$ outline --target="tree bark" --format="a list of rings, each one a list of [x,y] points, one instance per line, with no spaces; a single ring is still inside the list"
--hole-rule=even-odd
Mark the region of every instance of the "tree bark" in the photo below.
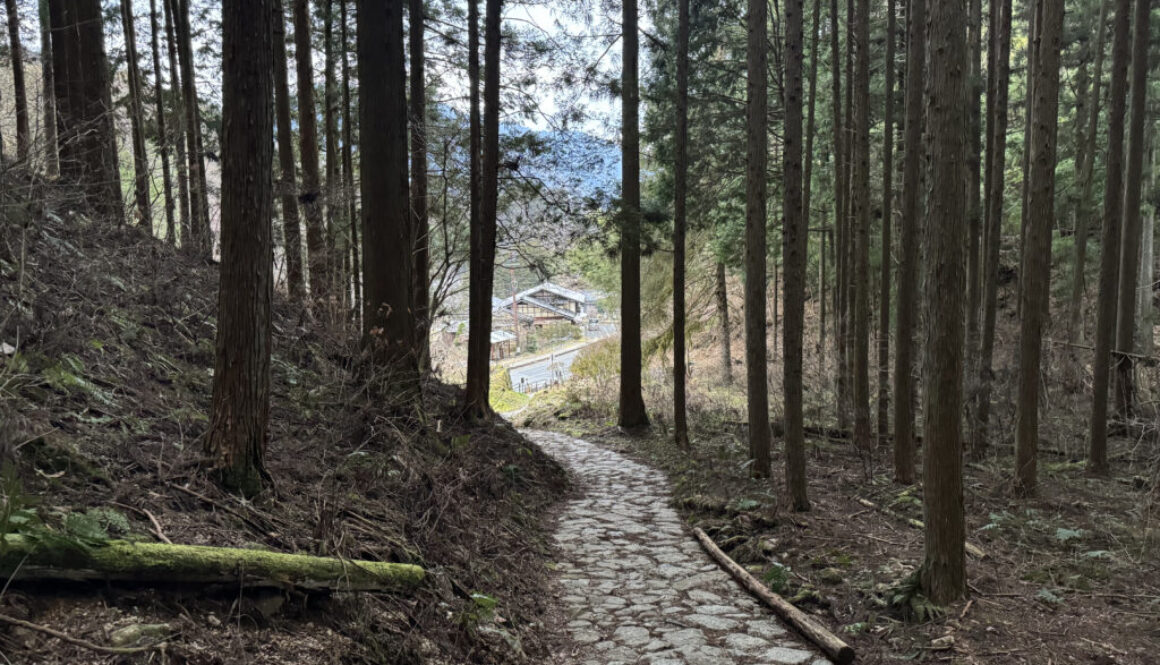
[[[201,148],[200,112],[197,93],[192,50],[188,0],[169,0],[175,24],[184,100],[186,143],[189,171],[190,219],[190,249],[207,257],[212,251],[212,238],[208,223],[208,195],[205,185],[204,153]]]
[[[968,121],[969,142],[968,147],[968,216],[966,310],[966,367],[974,367],[973,358],[978,351],[979,331],[980,273],[980,254],[982,217],[980,189],[982,152],[981,137],[980,106],[982,91],[981,56],[982,46],[982,0],[970,0],[968,20],[968,47],[969,69],[968,90],[969,94]]]
[[[166,220],[166,241],[176,245],[177,238],[170,160],[170,137],[167,130],[162,92],[164,88],[160,54],[160,22],[158,14],[156,0],[150,0],[150,19],[152,60],[155,78],[154,85],[154,96],[157,127],[157,141],[162,163],[164,205]]]
[[[426,100],[424,41],[425,18],[423,0],[410,0],[410,53],[411,63],[410,86],[411,146],[411,205],[414,227],[414,278],[415,314],[418,326],[417,337],[421,368],[425,373],[431,370],[429,340],[431,325],[429,287],[429,243]]]
[[[919,575],[922,589],[931,601],[942,606],[962,597],[966,593],[965,546],[961,440],[964,338],[964,309],[961,302],[947,294],[962,293],[965,286],[965,259],[963,252],[968,220],[967,172],[968,84],[965,2],[933,2],[927,17],[926,57],[929,64],[926,92],[929,181],[928,222],[926,226],[925,310],[923,374],[923,401],[925,556]]]
[[[721,261],[716,262],[716,280],[715,297],[722,341],[720,352],[720,359],[723,384],[728,385],[733,385],[731,343],[731,329],[729,317],[729,307],[727,293],[726,270],[725,264]]]
[[[880,281],[878,341],[878,388],[877,435],[879,443],[889,437],[889,410],[890,316],[892,261],[892,235],[894,192],[893,182],[895,133],[894,129],[896,0],[889,0],[887,10],[885,81],[885,92],[884,137],[882,171],[883,194],[882,227],[882,240],[880,264]]]
[[[136,45],[135,22],[133,15],[131,0],[121,0],[121,17],[126,49],[127,78],[129,87],[128,103],[131,128],[131,138],[134,166],[134,188],[138,222],[152,233],[151,175],[146,150],[142,101],[143,95]]]
[[[329,287],[330,269],[322,204],[324,198],[320,189],[319,153],[314,92],[309,0],[293,0],[293,9],[298,105],[299,143],[299,155],[302,172],[301,190],[298,198],[305,216],[308,276],[312,304],[317,309],[329,309],[330,291]]]
[[[280,199],[282,218],[283,248],[286,264],[287,290],[292,301],[300,301],[305,295],[302,260],[301,231],[298,204],[295,194],[297,190],[289,94],[288,65],[286,49],[285,16],[281,0],[273,0],[273,53],[275,106],[277,125],[277,139],[280,179]]]
[[[622,159],[621,260],[622,318],[620,368],[620,388],[618,426],[630,432],[646,429],[649,424],[642,393],[642,372],[640,280],[640,187],[639,110],[640,98],[638,72],[638,52],[639,48],[637,0],[625,0],[623,4]]]
[[[1127,171],[1124,186],[1124,210],[1120,263],[1116,335],[1116,350],[1114,384],[1118,417],[1130,418],[1136,409],[1136,394],[1132,354],[1134,350],[1137,299],[1136,290],[1139,277],[1139,250],[1142,227],[1141,220],[1141,187],[1143,178],[1144,130],[1146,119],[1147,77],[1149,66],[1149,29],[1151,0],[1136,0],[1133,34],[1130,98],[1131,122],[1128,129],[1127,150]]]
[[[324,61],[324,99],[323,120],[326,179],[323,198],[326,205],[325,211],[328,276],[328,292],[334,295],[333,306],[340,312],[345,312],[349,295],[344,286],[343,262],[338,254],[342,230],[339,225],[338,214],[342,207],[339,201],[341,156],[338,144],[336,68],[333,24],[334,20],[334,0],[324,0],[322,7],[324,24],[323,39]]]
[[[342,50],[343,92],[343,157],[345,177],[344,199],[346,203],[351,244],[350,248],[351,278],[353,286],[353,316],[357,319],[362,306],[362,290],[358,225],[359,221],[353,163],[353,129],[356,119],[352,111],[350,78],[347,6],[349,0],[340,0],[341,42],[344,46]]]
[[[689,0],[678,0],[677,78],[676,103],[674,196],[673,263],[673,316],[674,440],[679,448],[689,447],[686,405],[686,345],[685,284],[688,160],[688,78],[689,56]]]
[[[231,65],[223,70],[222,234],[214,391],[205,453],[214,461],[214,473],[225,488],[251,497],[262,489],[269,414],[270,384],[272,269],[273,66],[272,41],[273,0],[224,0],[222,8],[223,60]]]
[[[786,481],[794,509],[798,511],[809,511],[805,454],[803,396],[803,350],[805,285],[808,249],[808,225],[803,199],[802,96],[804,0],[785,0],[785,50],[783,154],[783,224],[785,308],[783,326],[783,360],[786,474]]]
[[[478,0],[469,0],[468,5],[468,70],[470,105],[469,117],[470,203],[469,326],[466,402],[469,417],[477,421],[484,421],[491,413],[489,398],[490,319],[491,307],[490,299],[494,269],[493,262],[486,262],[487,247],[491,247],[493,260],[495,243],[494,230],[486,228],[482,213],[482,160],[480,98],[479,31]]]
[[[170,89],[173,98],[174,108],[172,119],[178,191],[179,221],[178,233],[181,246],[185,248],[192,247],[192,224],[190,214],[190,199],[186,142],[187,133],[184,128],[185,108],[182,75],[178,65],[177,46],[174,24],[174,13],[170,0],[162,0],[162,10],[165,15],[165,25],[167,44],[167,51],[171,81]]]
[[[836,349],[838,358],[836,365],[837,417],[839,427],[844,429],[846,425],[844,418],[846,388],[844,362],[844,340],[843,313],[844,275],[843,271],[844,243],[843,221],[846,213],[846,192],[845,136],[841,101],[842,97],[840,46],[840,21],[838,0],[830,0],[830,40],[833,129],[834,198],[835,204],[834,227],[835,281],[832,301],[834,308]]]
[[[20,38],[20,23],[16,0],[5,0],[10,44],[10,60],[12,68],[13,86],[13,96],[15,107],[16,124],[17,158],[19,162],[27,161],[30,143],[29,117],[24,68],[24,53]]]
[[[399,91],[406,89],[402,3],[361,0],[358,6],[358,64],[362,85],[360,93],[360,160],[363,239],[363,348],[382,380],[396,397],[416,398],[419,387],[418,360],[414,343],[414,318],[411,310],[412,258],[410,252],[398,250],[410,246],[410,228],[406,99]]]
[[[59,162],[57,148],[57,124],[53,77],[52,33],[48,0],[39,0],[38,5],[39,9],[42,87],[41,91],[43,112],[42,123],[44,130],[45,171],[49,178],[59,177]]]
[[[768,413],[766,302],[766,234],[767,94],[766,66],[768,45],[767,32],[767,13],[765,0],[748,0],[747,31],[747,129],[745,287],[746,364],[750,470],[753,477],[764,478],[770,475],[770,432]]]
[[[1130,55],[1130,18],[1131,0],[1115,0],[1112,55],[1109,89],[1108,150],[1106,159],[1098,307],[1093,368],[1093,402],[1090,426],[1088,470],[1096,474],[1107,473],[1107,420],[1111,354],[1114,338],[1118,283],[1119,278],[1123,192],[1125,113],[1127,93],[1127,73]]]

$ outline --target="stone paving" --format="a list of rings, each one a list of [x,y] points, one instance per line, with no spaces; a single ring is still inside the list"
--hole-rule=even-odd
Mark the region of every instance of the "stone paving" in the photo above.
[[[564,662],[579,665],[651,664],[655,665],[831,665],[819,651],[780,623],[779,619],[749,595],[704,552],[671,507],[667,481],[662,473],[585,441],[550,432],[526,431],[525,435],[567,466],[585,495],[568,503],[556,534],[558,582],[563,591],[562,602],[568,618],[567,629],[574,645],[569,653],[559,654]]]

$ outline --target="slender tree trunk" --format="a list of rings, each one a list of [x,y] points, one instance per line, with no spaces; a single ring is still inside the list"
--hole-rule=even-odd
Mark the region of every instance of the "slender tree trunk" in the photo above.
[[[649,423],[642,395],[642,364],[640,304],[640,189],[638,53],[637,0],[624,0],[623,5],[622,162],[621,262],[622,311],[620,392],[618,426],[627,431],[638,431],[647,428]]]
[[[192,225],[190,213],[190,198],[186,144],[187,133],[184,127],[185,112],[184,91],[177,55],[178,48],[175,33],[173,8],[170,0],[162,0],[162,10],[165,15],[165,23],[167,51],[171,81],[170,91],[173,98],[174,110],[171,117],[173,128],[173,141],[175,148],[175,159],[177,170],[179,217],[179,235],[180,243],[183,248],[190,248],[192,243]]]
[[[766,0],[748,0],[747,31],[747,135],[745,281],[746,370],[747,374],[749,443],[752,475],[761,479],[770,475],[770,444],[771,434],[768,409],[766,307],[766,230],[767,98],[766,66],[768,45]]]
[[[1008,118],[1012,13],[1012,0],[991,0],[991,13],[996,16],[996,27],[992,35],[994,54],[991,61],[989,98],[993,98],[988,119],[988,145],[986,210],[983,271],[984,277],[983,312],[979,358],[975,416],[971,421],[970,448],[977,458],[986,450],[993,379],[992,367],[997,314],[998,272],[1003,214]]]
[[[128,97],[134,167],[135,200],[137,209],[138,222],[152,233],[152,206],[150,194],[151,184],[151,171],[148,165],[144,127],[142,100],[143,94],[136,46],[135,21],[133,16],[131,0],[121,0],[121,13],[123,32],[125,38],[129,92]]]
[[[1154,255],[1155,205],[1153,205],[1144,216],[1140,252],[1140,274],[1137,293],[1138,300],[1137,349],[1141,355],[1152,355],[1154,350],[1154,317],[1153,297],[1155,274]],[[1148,139],[1150,159],[1149,188],[1155,192],[1157,170],[1155,142],[1157,138],[1153,129]]]
[[[980,188],[982,155],[980,109],[982,90],[981,58],[982,54],[982,0],[970,0],[968,22],[969,91],[968,214],[966,327],[967,340],[966,349],[966,367],[974,367],[973,357],[977,353],[979,340],[980,258],[982,211]]]
[[[479,0],[468,0],[468,69],[470,106],[469,115],[469,188],[470,259],[469,266],[469,329],[466,404],[469,415],[477,421],[484,421],[491,412],[489,397],[490,320],[483,310],[491,311],[490,301],[485,303],[484,297],[490,295],[491,287],[486,295],[482,287],[485,280],[493,279],[494,266],[484,263],[484,255],[489,242],[494,246],[494,240],[489,240],[482,219],[482,123],[480,107],[479,16]]]
[[[846,182],[845,139],[842,106],[840,43],[839,38],[841,25],[838,0],[830,0],[831,24],[830,28],[831,74],[833,122],[833,150],[835,214],[834,219],[835,281],[833,299],[836,322],[835,338],[838,360],[836,364],[837,402],[838,427],[845,428],[846,424],[845,415],[846,387],[844,363],[845,330],[843,321],[844,309],[844,249],[845,245],[844,220],[846,213]]]
[[[883,187],[882,240],[880,266],[880,291],[878,339],[878,395],[877,434],[879,442],[885,441],[889,434],[889,407],[890,319],[892,256],[892,235],[894,192],[893,183],[895,134],[894,130],[896,5],[894,0],[889,0],[887,11],[886,59],[885,70],[885,105],[882,179]]]
[[[290,298],[294,301],[301,301],[305,294],[302,260],[301,231],[297,198],[294,194],[297,190],[293,142],[293,134],[289,96],[288,67],[286,48],[285,18],[282,0],[272,0],[274,14],[273,21],[273,50],[275,106],[277,122],[277,136],[280,182],[279,186],[284,250],[286,265],[287,287]]]
[[[208,195],[205,188],[204,165],[204,154],[201,148],[200,129],[200,113],[195,80],[191,40],[188,0],[170,0],[177,34],[178,58],[180,62],[184,101],[186,142],[189,170],[190,221],[191,249],[207,257],[212,251],[212,240],[208,222]]]
[[[688,160],[688,124],[689,0],[678,0],[677,86],[676,99],[675,158],[674,190],[673,271],[674,429],[674,439],[678,447],[685,448],[689,446],[687,426],[686,399],[685,281]]]
[[[309,0],[292,0],[295,35],[295,47],[298,105],[299,151],[302,173],[301,191],[298,198],[304,213],[306,225],[307,263],[311,297],[315,308],[329,309],[328,281],[330,273],[320,183],[316,109],[315,111]]]
[[[854,443],[863,451],[873,447],[870,417],[869,375],[869,293],[870,289],[869,270],[870,187],[869,136],[870,123],[869,66],[869,0],[858,0],[854,22],[855,62],[854,90],[853,175],[853,227],[854,253],[853,259],[854,327],[853,389],[854,395]]]
[[[163,190],[166,221],[166,241],[174,245],[177,241],[170,161],[170,139],[166,125],[163,94],[164,89],[160,53],[160,22],[158,14],[156,0],[150,0],[150,19],[152,60],[155,78],[154,95],[157,129],[157,141],[162,162]]]
[[[21,162],[27,161],[30,142],[29,118],[24,69],[24,53],[20,38],[20,23],[16,0],[5,0],[10,44],[10,59],[12,67],[13,87],[13,98],[15,103],[17,152],[17,159]]]
[[[338,199],[341,161],[339,147],[336,115],[337,109],[336,67],[333,23],[334,19],[334,0],[325,0],[322,6],[324,23],[323,40],[324,64],[324,99],[323,120],[326,179],[323,198],[326,204],[325,208],[328,278],[328,292],[334,296],[334,307],[341,312],[346,312],[348,293],[343,286],[345,279],[342,268],[343,262],[338,254],[343,230],[339,225],[338,214],[342,207]]]
[[[418,324],[417,341],[419,347],[421,368],[425,373],[431,370],[429,336],[431,324],[429,312],[429,247],[426,97],[424,42],[424,0],[410,0],[410,52],[411,64],[410,87],[411,143],[411,203],[414,225],[415,244],[414,255],[414,279],[415,311]]]
[[[1127,73],[1130,55],[1129,42],[1131,0],[1115,0],[1112,55],[1109,89],[1108,150],[1106,159],[1098,307],[1093,366],[1093,402],[1090,426],[1088,470],[1096,474],[1107,473],[1107,427],[1109,372],[1114,338],[1118,283],[1119,278],[1123,192],[1124,143],[1127,88]]]
[[[1078,168],[1080,173],[1079,195],[1075,212],[1077,221],[1074,238],[1074,257],[1071,294],[1068,313],[1068,340],[1072,345],[1083,340],[1084,324],[1082,314],[1082,304],[1085,287],[1086,259],[1091,209],[1091,192],[1096,152],[1096,142],[1099,131],[1098,123],[1101,99],[1100,91],[1102,82],[1106,37],[1106,17],[1112,0],[1101,0],[1099,16],[1096,27],[1096,42],[1094,72],[1087,112],[1085,145]]]
[[[222,256],[218,303],[218,327],[213,398],[206,454],[213,459],[220,480],[227,489],[249,496],[259,493],[265,473],[263,464],[269,416],[271,335],[272,267],[273,67],[271,41],[272,0],[224,0],[222,5],[223,59],[232,65],[223,69]]]
[[[1038,42],[1041,23],[1039,16],[1041,5],[1037,0],[1028,0],[1027,5],[1028,20],[1024,120],[1024,143],[1022,155],[1020,238],[1018,248],[1021,257],[1025,249],[1029,209],[1030,170],[1032,145],[1031,138],[1033,121],[1032,112],[1036,80],[1035,76],[1037,51],[1035,46]],[[1024,287],[1024,276],[1020,270],[1017,281],[1016,314],[1022,320],[1022,295]]]
[[[918,573],[923,591],[931,601],[942,606],[962,597],[966,593],[965,547],[961,442],[964,340],[964,309],[960,301],[947,295],[962,293],[965,286],[965,259],[963,250],[968,222],[967,168],[968,144],[964,137],[969,128],[969,82],[962,63],[967,54],[964,2],[932,2],[929,9],[926,57],[929,67],[925,98],[928,127],[929,201],[926,229],[924,358],[923,363],[923,400],[925,559]]]
[[[720,359],[723,383],[728,386],[733,384],[731,345],[731,329],[729,317],[729,309],[727,293],[726,268],[724,262],[718,261],[716,265],[716,283],[715,296],[719,323],[721,328],[720,332],[722,340],[720,352]]]
[[[894,382],[894,476],[897,483],[912,484],[915,479],[915,466],[913,361],[915,324],[917,319],[918,263],[919,254],[923,147],[923,93],[926,41],[926,0],[909,0],[907,44],[906,100],[903,179],[900,234],[901,256],[898,278],[898,301]]]
[[[350,78],[347,6],[349,0],[340,0],[341,31],[343,82],[343,141],[344,145],[343,154],[346,187],[344,197],[346,203],[351,244],[350,249],[351,280],[353,284],[353,311],[357,319],[362,306],[362,292],[358,222],[359,218],[356,200],[356,190],[353,163],[353,125],[357,121],[352,111]],[[427,346],[420,342],[421,348],[426,351]]]
[[[805,283],[808,246],[808,225],[803,203],[802,98],[804,0],[788,0],[785,4],[785,49],[783,157],[783,221],[785,312],[783,330],[784,412],[785,426],[786,481],[795,511],[809,511],[807,488],[804,432],[802,355],[803,347]]]
[[[1054,213],[1056,148],[1057,142],[1059,71],[1064,7],[1063,0],[1036,0],[1040,5],[1038,39],[1034,61],[1036,66],[1032,115],[1030,183],[1028,193],[1028,220],[1022,259],[1022,317],[1019,341],[1019,370],[1017,404],[1015,491],[1024,495],[1034,494],[1037,480],[1038,416],[1043,331],[1047,322],[1050,295],[1051,237]]]
[[[384,388],[400,398],[411,400],[420,411],[418,359],[414,343],[415,324],[411,309],[412,259],[410,252],[398,249],[409,247],[411,222],[409,206],[406,96],[398,93],[406,88],[402,3],[360,0],[358,7],[358,65],[362,84],[360,92],[360,160],[363,239],[363,340],[364,352],[373,363]]]
[[[1141,216],[1141,187],[1143,178],[1144,132],[1147,111],[1146,107],[1149,61],[1150,14],[1151,0],[1136,0],[1133,34],[1130,102],[1131,122],[1128,129],[1127,150],[1127,169],[1124,194],[1123,238],[1121,248],[1116,336],[1116,351],[1114,384],[1118,417],[1131,418],[1136,409],[1136,393],[1132,355],[1134,351],[1136,315],[1136,289],[1139,276],[1139,249],[1142,229]]]
[[[42,123],[44,130],[45,172],[50,179],[59,175],[59,165],[57,149],[57,124],[53,76],[50,15],[48,7],[48,0],[39,0],[39,8],[42,87],[41,91],[43,110]]]

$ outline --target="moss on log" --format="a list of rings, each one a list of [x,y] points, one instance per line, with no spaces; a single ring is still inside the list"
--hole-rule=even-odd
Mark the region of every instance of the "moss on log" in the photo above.
[[[421,583],[425,575],[424,569],[416,565],[342,559],[256,550],[156,543],[138,543],[115,540],[83,547],[74,543],[30,539],[17,535],[7,535],[0,547],[0,575],[20,580],[108,580],[151,583],[229,583],[253,586],[293,587],[306,590],[333,590],[407,592]]]

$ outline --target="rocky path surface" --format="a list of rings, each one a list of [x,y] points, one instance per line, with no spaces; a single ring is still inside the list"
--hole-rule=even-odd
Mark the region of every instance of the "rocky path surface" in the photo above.
[[[567,630],[575,646],[560,659],[578,665],[646,664],[651,665],[829,665],[829,661],[754,600],[705,554],[671,507],[667,481],[662,473],[585,441],[550,432],[526,431],[525,435],[567,466],[584,495],[568,503],[556,534],[558,580],[563,590],[562,602],[568,617]]]

